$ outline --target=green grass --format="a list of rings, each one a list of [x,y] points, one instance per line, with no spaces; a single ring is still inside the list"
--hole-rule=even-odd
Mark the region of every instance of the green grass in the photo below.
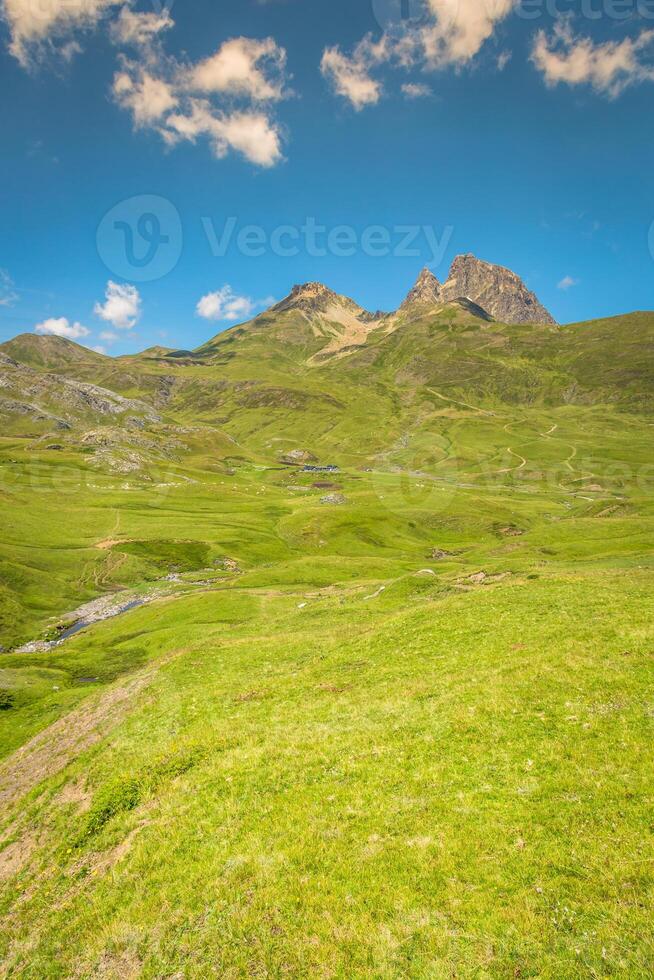
[[[651,846],[653,629],[649,612],[649,575],[630,571],[524,580],[463,594],[402,596],[407,608],[362,609],[360,597],[312,599],[309,614],[282,600],[267,600],[255,619],[216,624],[210,596],[172,605],[168,617],[148,609],[147,650],[178,650],[128,717],[22,803],[13,832],[26,831],[36,818],[43,829],[33,861],[4,893],[7,933],[3,951],[11,971],[27,977],[136,973],[143,976],[181,975],[400,976],[650,976],[654,962],[649,911],[652,894]],[[88,803],[67,802],[68,785],[82,786]],[[125,625],[105,624],[107,646]]]
[[[0,441],[0,856],[0,976],[13,977],[432,977],[651,977],[654,971],[652,818],[654,701],[652,391],[647,367],[635,374],[652,329],[652,314],[570,328],[510,328],[449,315],[382,335],[345,360],[308,367],[321,342],[293,317],[218,339],[193,358],[174,364],[158,356],[117,361],[28,344],[12,348],[36,369],[69,373],[147,400],[175,379],[137,470],[120,473],[83,443],[84,425],[54,438],[22,421]],[[155,589],[159,598],[41,653],[18,654],[17,645],[53,634],[63,615],[91,598],[123,590],[141,596]],[[337,474],[304,473],[279,461],[297,447],[341,468]],[[325,481],[346,497],[343,506],[324,504]]]

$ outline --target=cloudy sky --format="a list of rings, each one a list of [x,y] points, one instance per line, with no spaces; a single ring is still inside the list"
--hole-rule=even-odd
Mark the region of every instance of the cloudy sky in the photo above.
[[[395,309],[425,264],[444,280],[453,255],[468,251],[516,270],[562,323],[654,306],[654,146],[651,109],[654,92],[654,0],[196,0],[169,5],[105,0],[0,0],[0,202],[0,340],[26,330],[59,334],[113,354],[157,344],[191,348],[218,331],[256,314],[298,282],[318,279],[373,309]]]

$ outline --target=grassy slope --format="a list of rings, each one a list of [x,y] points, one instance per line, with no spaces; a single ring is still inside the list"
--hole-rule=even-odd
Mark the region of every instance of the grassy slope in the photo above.
[[[105,624],[100,638],[107,650],[139,644],[148,656],[176,655],[129,705],[130,713],[105,724],[101,741],[82,752],[7,815],[9,850],[18,840],[28,861],[4,890],[6,968],[22,976],[316,976],[649,976],[654,963],[648,906],[652,896],[647,806],[652,790],[651,620],[648,611],[649,575],[633,574],[561,574],[437,598],[414,587],[374,609],[360,597],[314,597],[302,611],[289,599],[235,593],[228,599],[212,596],[135,613],[131,625]],[[78,733],[94,722],[91,701],[74,723]]]
[[[64,453],[6,433],[2,445],[1,642],[10,645],[35,636],[85,599],[120,586],[143,590],[177,567],[184,573],[177,595],[94,627],[48,654],[0,654],[0,688],[14,700],[0,715],[0,801],[0,911],[4,922],[0,975],[49,976],[651,976],[654,956],[649,915],[652,849],[647,807],[652,795],[652,558],[651,387],[647,364],[635,375],[653,328],[652,314],[622,319],[619,339],[602,323],[558,330],[482,324],[454,309],[438,321],[417,321],[344,360],[308,368],[316,344],[291,321],[273,338],[260,330],[218,340],[195,362],[152,357],[88,368],[84,378],[146,399],[169,379],[160,432],[182,425],[184,451],[127,476],[98,468],[68,440]],[[344,469],[330,481],[347,497],[343,507],[320,504],[322,479],[279,464],[279,455],[299,446]],[[224,557],[236,558],[241,570],[199,588],[191,583]],[[25,757],[10,754],[35,736]],[[453,554],[433,561],[435,546]]]

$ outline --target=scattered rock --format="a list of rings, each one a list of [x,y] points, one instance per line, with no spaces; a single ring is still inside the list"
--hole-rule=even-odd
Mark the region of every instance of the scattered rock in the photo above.
[[[443,560],[449,557],[454,557],[454,553],[438,548],[434,548],[428,557],[429,557],[435,560]]]
[[[42,653],[47,652],[57,646],[59,641],[35,641],[19,647],[15,651],[15,653],[24,654]]]
[[[281,458],[281,462],[290,465],[296,465],[302,463],[307,463],[315,461],[316,457],[308,450],[296,449],[284,454]]]
[[[236,573],[242,571],[237,561],[228,557],[220,559],[214,560],[214,565],[221,567],[225,570],[229,572]]]
[[[512,525],[500,528],[498,533],[506,537],[515,537],[524,535],[525,531],[515,526]]]
[[[347,499],[343,494],[339,493],[332,493],[324,496],[320,498],[320,503],[324,505],[343,505],[347,503]]]
[[[468,577],[468,581],[474,584],[482,584],[487,580],[488,576],[483,570]]]

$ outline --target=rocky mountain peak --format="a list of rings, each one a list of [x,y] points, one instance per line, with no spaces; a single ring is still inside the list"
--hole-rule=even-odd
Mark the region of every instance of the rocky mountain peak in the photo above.
[[[295,285],[288,296],[278,304],[272,308],[272,312],[278,313],[293,309],[297,309],[306,314],[320,314],[335,306],[343,307],[356,315],[366,312],[351,299],[340,295],[319,282],[309,282],[304,284]]]
[[[438,305],[441,301],[441,291],[442,287],[439,281],[429,268],[425,267],[421,272],[414,286],[407,296],[404,302],[400,308],[402,310],[414,305],[427,305],[431,306]]]
[[[441,291],[441,301],[448,302],[464,297],[481,307],[497,321],[507,323],[524,323],[555,324],[555,320],[518,276],[509,269],[483,261],[468,253],[457,256],[453,261],[448,278]]]

